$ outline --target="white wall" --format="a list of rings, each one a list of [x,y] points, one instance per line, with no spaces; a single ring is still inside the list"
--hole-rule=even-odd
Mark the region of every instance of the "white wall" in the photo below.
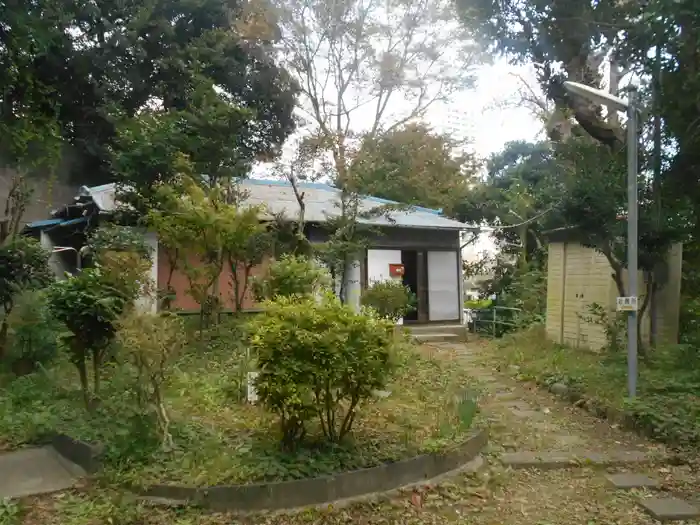
[[[74,250],[66,251],[54,251],[56,247],[55,243],[49,233],[45,231],[40,231],[40,245],[50,254],[49,256],[48,263],[50,268],[57,280],[62,280],[66,278],[66,272],[72,272],[76,270],[65,263],[69,260],[73,262],[77,261],[77,254]]]
[[[429,251],[427,264],[428,268],[429,321],[452,321],[461,319],[460,277],[462,272],[458,270],[458,255],[456,251]]]
[[[368,286],[374,283],[392,279],[397,279],[390,275],[389,268],[389,264],[402,264],[401,250],[377,250],[369,249],[367,259],[367,268]],[[399,319],[398,324],[403,324],[403,319]]]

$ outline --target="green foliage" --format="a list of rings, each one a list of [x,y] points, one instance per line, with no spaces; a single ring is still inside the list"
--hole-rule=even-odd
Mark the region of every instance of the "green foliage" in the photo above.
[[[132,311],[119,320],[117,339],[121,346],[125,358],[130,361],[136,372],[135,390],[139,406],[145,411],[150,410],[154,412],[163,446],[168,449],[173,448],[173,440],[170,430],[170,419],[164,395],[164,389],[172,373],[172,369],[177,358],[185,345],[186,339],[183,320],[170,312],[162,315],[140,313]]]
[[[3,8],[4,31],[1,37],[0,68],[5,73],[0,81],[4,105],[0,120],[4,148],[19,152],[25,161],[47,158],[61,138],[71,144],[78,159],[74,173],[102,184],[111,175],[111,151],[123,122],[138,121],[158,101],[165,111],[173,111],[183,119],[179,124],[195,144],[199,135],[204,149],[194,162],[211,156],[214,147],[222,148],[217,160],[235,150],[244,164],[257,155],[271,155],[295,126],[292,117],[296,86],[290,75],[271,59],[275,32],[271,26],[266,36],[242,37],[250,17],[248,5],[221,0],[157,0],[138,6],[131,2],[111,2],[95,5],[73,0],[39,0],[29,5],[9,4]],[[143,154],[128,174],[142,184],[153,172],[147,164],[161,161]],[[206,104],[201,101],[201,84],[207,87],[207,95],[215,100]],[[226,118],[231,112],[239,120],[231,127]],[[149,148],[145,142],[133,156]]]
[[[53,316],[65,325],[71,334],[65,339],[72,363],[77,367],[81,382],[85,402],[88,407],[90,398],[87,374],[87,360],[92,358],[94,378],[94,394],[99,395],[99,370],[108,347],[112,341],[116,331],[115,323],[124,310],[131,298],[125,296],[114,289],[100,267],[85,269],[78,274],[52,284],[48,289],[49,306]]]
[[[20,519],[21,509],[19,504],[9,499],[2,499],[0,502],[0,525],[20,525]]]
[[[47,290],[49,308],[53,316],[67,327],[69,334],[65,339],[71,361],[77,368],[86,406],[90,406],[90,394],[87,371],[87,361],[91,358],[93,369],[93,393],[96,398],[99,394],[100,369],[107,351],[114,338],[117,320],[128,309],[132,307],[141,294],[150,292],[146,273],[150,265],[147,256],[148,252],[142,237],[129,229],[121,227],[109,227],[95,232],[91,239],[95,265],[63,280],[54,282]]]
[[[251,346],[256,352],[260,370],[256,385],[262,403],[280,417],[283,444],[290,449],[296,447],[306,435],[307,427],[313,418],[318,418],[325,438],[331,442],[340,442],[351,431],[359,405],[370,398],[374,389],[382,388],[390,377],[391,365],[392,325],[367,313],[355,313],[332,296],[326,295],[320,300],[315,298],[281,297],[265,304],[265,312],[251,323]]]
[[[62,328],[49,312],[46,292],[33,290],[24,292],[16,298],[14,310],[8,317],[8,337],[5,358],[10,367],[17,374],[32,370],[36,364],[47,365],[56,357],[59,343],[59,335]]]
[[[464,302],[464,307],[469,309],[473,309],[477,310],[482,309],[486,309],[492,306],[493,301],[490,299],[481,299],[477,300],[468,300]]]
[[[323,291],[330,285],[328,274],[317,262],[305,256],[286,254],[270,263],[266,275],[253,281],[253,290],[257,301],[269,300],[279,297],[307,297]]]
[[[2,313],[0,324],[0,358],[5,351],[8,329],[8,317],[12,312],[17,295],[22,291],[38,289],[47,285],[54,279],[48,264],[49,255],[36,240],[25,237],[13,236],[0,243],[0,309]]]
[[[36,289],[46,286],[54,279],[48,264],[49,253],[40,246],[36,240],[26,237],[12,237],[0,246],[0,302],[6,314],[12,309],[13,299],[18,292],[25,289]]]
[[[449,137],[433,133],[424,124],[408,124],[378,137],[370,136],[366,137],[352,165],[353,184],[360,193],[384,198],[407,204],[443,209],[449,212],[468,192],[469,177],[476,168],[476,160],[467,156],[455,157],[454,150],[457,145]]]
[[[416,296],[411,292],[410,288],[398,280],[391,279],[373,283],[367,289],[363,291],[361,298],[361,304],[370,307],[376,311],[380,317],[396,322],[415,309],[416,301]]]
[[[108,252],[124,252],[135,253],[142,259],[150,261],[154,255],[151,249],[145,241],[143,233],[133,228],[111,224],[107,224],[92,231],[89,237],[87,244],[95,259],[101,263],[101,258]]]
[[[184,176],[179,187],[161,186],[156,194],[158,205],[149,212],[148,223],[157,231],[169,264],[169,274],[164,292],[170,293],[170,282],[175,271],[182,270],[189,282],[189,293],[200,306],[200,330],[218,316],[213,316],[222,300],[218,288],[218,280],[227,262],[233,273],[234,303],[238,308],[242,305],[248,286],[248,277],[253,267],[261,262],[274,247],[274,232],[268,230],[259,220],[261,209],[257,207],[240,207],[235,205],[240,196],[235,185],[221,183],[205,190],[192,179]]]
[[[554,344],[546,341],[541,327],[503,339],[497,351],[504,361],[518,365],[522,375],[548,385],[557,382],[565,383],[574,391],[594,405],[614,409],[623,414],[626,422],[650,437],[674,446],[687,447],[692,451],[700,442],[700,405],[695,394],[700,387],[699,356],[694,349],[678,345],[657,348],[639,363],[638,395],[634,400],[627,399],[627,367],[624,353],[607,353],[600,355]]]
[[[221,336],[204,349],[200,340],[173,359],[162,390],[170,419],[170,431],[176,448],[163,448],[153,407],[144,407],[138,402],[137,372],[130,359],[124,359],[127,350],[120,351],[103,380],[101,402],[88,412],[83,408],[77,379],[63,356],[35,374],[19,378],[5,385],[0,400],[0,431],[4,446],[13,447],[42,441],[47,433],[59,431],[88,442],[101,443],[105,448],[103,478],[112,484],[143,486],[166,481],[191,486],[278,481],[308,478],[375,466],[432,451],[443,451],[463,441],[469,434],[469,402],[474,396],[464,396],[464,387],[469,384],[468,372],[453,361],[421,354],[413,345],[402,343],[394,349],[392,361],[397,364],[392,381],[386,387],[392,394],[364,405],[353,426],[352,437],[341,444],[313,441],[306,447],[292,451],[280,450],[276,417],[261,406],[241,402],[240,388],[244,386],[246,341],[237,319],[209,330]],[[88,517],[95,518],[92,507]]]
[[[602,305],[598,303],[593,303],[588,306],[588,313],[580,316],[581,320],[588,323],[598,324],[603,327],[607,344],[605,349],[612,353],[618,353],[624,350],[626,347],[627,314],[619,312],[612,312]]]

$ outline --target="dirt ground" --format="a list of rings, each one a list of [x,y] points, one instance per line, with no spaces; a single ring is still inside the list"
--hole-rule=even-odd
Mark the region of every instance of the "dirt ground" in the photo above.
[[[639,450],[654,454],[666,452],[664,448],[614,427],[535,388],[517,382],[504,372],[498,371],[498,356],[494,347],[478,343],[462,344],[441,344],[423,345],[421,350],[437,359],[445,359],[467,368],[474,383],[464,387],[479,393],[480,414],[475,424],[490,427],[490,443],[485,455],[485,466],[476,473],[463,474],[434,486],[429,486],[392,496],[339,508],[314,509],[292,514],[241,518],[208,514],[193,510],[175,511],[142,507],[126,501],[117,504],[107,492],[99,495],[76,492],[38,499],[25,507],[29,510],[19,523],[53,525],[133,524],[206,525],[220,524],[293,525],[299,524],[416,525],[450,524],[477,525],[642,525],[658,523],[639,508],[638,500],[653,495],[647,490],[617,490],[609,486],[605,478],[606,472],[624,472],[624,468],[600,469],[584,467],[553,471],[513,470],[504,468],[499,459],[500,453],[516,451],[584,451]],[[639,467],[633,472],[646,474],[660,481],[662,494],[693,499],[700,476],[693,465],[660,465]],[[0,525],[4,525],[2,510],[0,505]]]

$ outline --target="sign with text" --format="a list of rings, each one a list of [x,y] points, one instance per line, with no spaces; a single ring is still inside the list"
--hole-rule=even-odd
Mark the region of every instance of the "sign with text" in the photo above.
[[[617,311],[626,312],[633,312],[638,310],[638,297],[617,297]]]

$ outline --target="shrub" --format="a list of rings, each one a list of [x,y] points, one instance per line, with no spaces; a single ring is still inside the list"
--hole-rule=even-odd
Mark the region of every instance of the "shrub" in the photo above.
[[[16,297],[14,309],[8,317],[8,337],[6,359],[13,372],[18,375],[23,375],[34,370],[37,363],[46,364],[53,360],[57,353],[59,336],[61,327],[49,312],[46,293],[41,291],[29,290]]]
[[[39,243],[33,239],[22,237],[14,237],[0,245],[0,309],[4,314],[0,328],[0,356],[2,356],[5,346],[8,328],[8,317],[12,311],[17,294],[24,290],[38,289],[48,285],[54,279],[48,264],[49,253],[41,247]]]
[[[266,303],[265,313],[251,321],[251,344],[257,354],[259,373],[256,384],[259,397],[265,406],[280,416],[283,444],[287,447],[294,447],[304,438],[309,420],[318,417],[325,439],[338,443],[350,432],[360,403],[371,397],[373,390],[382,388],[388,380],[392,366],[390,355],[392,325],[366,312],[356,313],[327,292],[320,299],[309,297],[302,298],[278,296],[276,300]]]
[[[167,313],[162,315],[154,314],[140,314],[132,310],[119,321],[117,335],[117,339],[121,346],[124,354],[134,367],[137,373],[135,388],[140,407],[153,409],[164,448],[172,448],[172,437],[169,430],[170,420],[163,396],[163,387],[167,382],[175,361],[185,345],[186,337],[183,320],[175,314]]]
[[[391,279],[374,283],[364,291],[361,297],[361,303],[374,309],[383,318],[389,319],[396,322],[407,314],[415,309],[416,297],[407,286],[403,285],[401,281]]]
[[[114,290],[110,279],[106,278],[99,267],[86,269],[76,275],[54,283],[48,289],[48,299],[50,309],[55,318],[64,323],[71,334],[65,339],[71,355],[71,361],[78,370],[86,406],[89,406],[89,388],[87,376],[87,360],[92,357],[94,386],[94,394],[99,395],[99,372],[105,353],[115,334],[115,323],[126,307],[128,298]]]
[[[330,285],[330,279],[326,270],[321,267],[308,257],[296,255],[283,255],[281,258],[271,263],[264,278],[253,280],[253,291],[257,301],[271,300],[277,297],[288,297],[293,295],[302,296],[311,296]]]
[[[114,338],[118,318],[129,308],[133,307],[140,294],[151,291],[147,271],[149,267],[149,252],[141,235],[132,229],[118,226],[108,226],[93,233],[89,245],[95,266],[83,270],[78,274],[52,284],[48,290],[49,307],[55,318],[64,323],[70,333],[66,340],[72,362],[78,370],[86,406],[90,406],[90,394],[87,373],[87,361],[91,357],[93,368],[93,392],[96,398],[99,394],[99,372],[107,351]]]

